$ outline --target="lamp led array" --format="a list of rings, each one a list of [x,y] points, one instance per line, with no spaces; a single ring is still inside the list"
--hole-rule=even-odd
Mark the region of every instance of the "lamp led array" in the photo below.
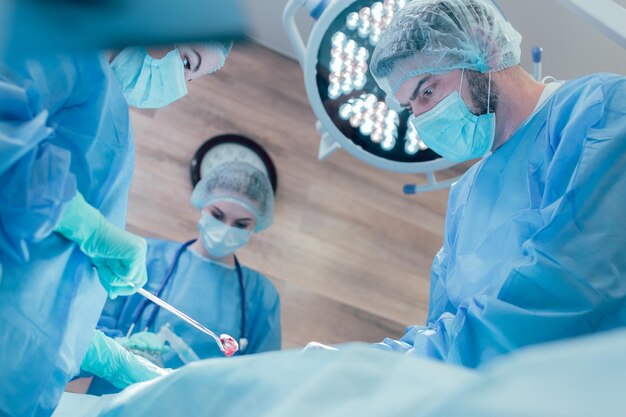
[[[407,131],[405,137],[405,152],[410,155],[414,155],[420,150],[422,151],[428,149],[428,147],[422,140],[419,136],[417,132],[410,121],[413,117],[412,115],[407,126]]]
[[[395,13],[407,4],[407,0],[385,0],[382,2],[375,2],[369,7],[364,7],[360,9],[358,13],[354,12],[349,13],[346,18],[346,27],[351,31],[356,31],[359,37],[364,39],[368,38],[371,45],[374,46],[378,43],[383,32],[390,23]]]
[[[388,108],[385,102],[381,101],[373,94],[363,94],[357,98],[352,98],[340,106],[339,111],[339,117],[343,120],[348,121],[351,127],[358,129],[362,136],[369,137],[372,142],[380,145],[382,149],[387,151],[393,149],[396,143],[398,135],[398,126],[400,121],[399,114],[394,110]]]
[[[360,47],[358,42],[342,31],[337,31],[330,40],[332,45],[330,54],[331,58],[328,92],[329,98],[336,99],[342,95],[348,95],[355,91],[359,91],[364,88],[368,80],[367,76],[369,52],[367,48]],[[383,31],[388,26],[396,12],[406,5],[407,0],[385,0],[381,2],[375,2],[369,7],[363,7],[357,12],[350,12],[346,18],[346,27],[349,31],[356,32],[359,38],[368,39],[371,46],[375,46],[378,42]]]
[[[363,89],[367,82],[367,78],[366,74],[368,69],[367,60],[369,57],[369,51],[363,47],[359,47],[356,41],[348,38],[346,34],[339,31],[334,34],[331,40],[332,46],[330,56],[331,54],[328,94],[329,98],[335,99],[342,95],[348,95],[356,90],[358,91]]]

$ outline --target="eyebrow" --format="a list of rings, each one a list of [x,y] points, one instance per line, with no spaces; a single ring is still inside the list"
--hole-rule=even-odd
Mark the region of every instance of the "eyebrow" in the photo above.
[[[212,207],[211,210],[217,212],[216,214],[223,216],[225,216],[225,215],[222,210],[217,207]],[[235,220],[237,222],[250,222],[254,219],[250,218],[240,218]]]
[[[416,100],[415,99],[419,93],[419,91],[424,83],[432,78],[431,74],[419,81],[416,87],[413,91],[413,92],[409,98],[409,103],[400,103],[400,106],[405,107],[409,107],[410,105],[410,101]]]

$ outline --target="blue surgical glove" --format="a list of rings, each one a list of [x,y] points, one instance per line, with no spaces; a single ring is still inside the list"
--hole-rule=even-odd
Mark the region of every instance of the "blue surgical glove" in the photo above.
[[[157,335],[151,332],[143,331],[131,335],[129,338],[125,337],[115,338],[116,341],[126,348],[129,349],[144,351],[152,353],[154,352],[159,353],[164,353],[169,351],[169,346]]]
[[[81,194],[77,193],[68,204],[64,210],[55,231],[78,244],[82,252],[88,256],[97,270],[100,281],[112,299],[120,295],[130,295],[147,282],[146,261],[147,244],[144,239],[121,229],[108,221],[98,210],[87,203]]]
[[[122,389],[134,383],[146,381],[160,376],[169,374],[171,370],[161,368],[147,360],[130,352],[114,340],[98,330],[95,330],[91,338],[87,352],[84,357],[81,366],[82,370],[91,373],[108,381],[116,387]]]

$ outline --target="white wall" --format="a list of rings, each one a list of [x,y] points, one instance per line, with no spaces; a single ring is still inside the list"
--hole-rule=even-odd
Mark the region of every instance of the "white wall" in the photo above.
[[[612,72],[626,75],[626,50],[597,30],[581,16],[572,11],[557,0],[496,0],[498,4],[512,24],[523,35],[522,50],[522,65],[527,69],[532,69],[531,50],[535,45],[539,45],[544,49],[543,62],[543,75],[552,75],[560,79],[569,79],[595,72]]]
[[[595,72],[612,72],[626,75],[626,51],[593,27],[580,16],[563,5],[557,0],[495,0],[516,29],[523,35],[522,52],[522,65],[531,72],[532,64],[530,52],[533,46],[540,45],[544,49],[543,62],[543,75],[551,75],[561,79],[568,79]],[[293,57],[290,45],[282,26],[282,11],[288,0],[244,0],[252,14],[252,37],[255,41],[280,53]],[[306,39],[313,22],[303,9],[296,19]],[[625,0],[616,0],[624,6]]]
[[[242,0],[251,19],[251,36],[254,41],[277,52],[295,59],[290,43],[286,35],[282,21],[282,14],[284,7],[288,2],[288,0]],[[300,9],[296,16],[296,22],[302,33],[305,40],[309,33],[314,22],[313,20],[304,9]]]

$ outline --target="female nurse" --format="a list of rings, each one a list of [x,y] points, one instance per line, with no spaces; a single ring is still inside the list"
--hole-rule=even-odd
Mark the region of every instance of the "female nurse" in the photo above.
[[[265,230],[271,225],[273,217],[274,193],[266,170],[261,162],[256,163],[248,157],[248,162],[233,160],[214,165],[195,186],[190,200],[199,211],[198,236],[184,243],[158,239],[149,239],[147,260],[148,280],[145,288],[216,333],[231,335],[239,344],[239,354],[248,354],[281,349],[280,307],[279,296],[273,284],[260,273],[238,263],[236,252],[248,243],[252,234]],[[147,357],[166,367],[177,368],[192,360],[224,356],[215,341],[172,314],[147,301],[140,294],[108,301],[100,320],[101,329],[131,350]],[[112,391],[103,388],[105,381],[95,379],[90,388],[90,393],[99,394]]]

